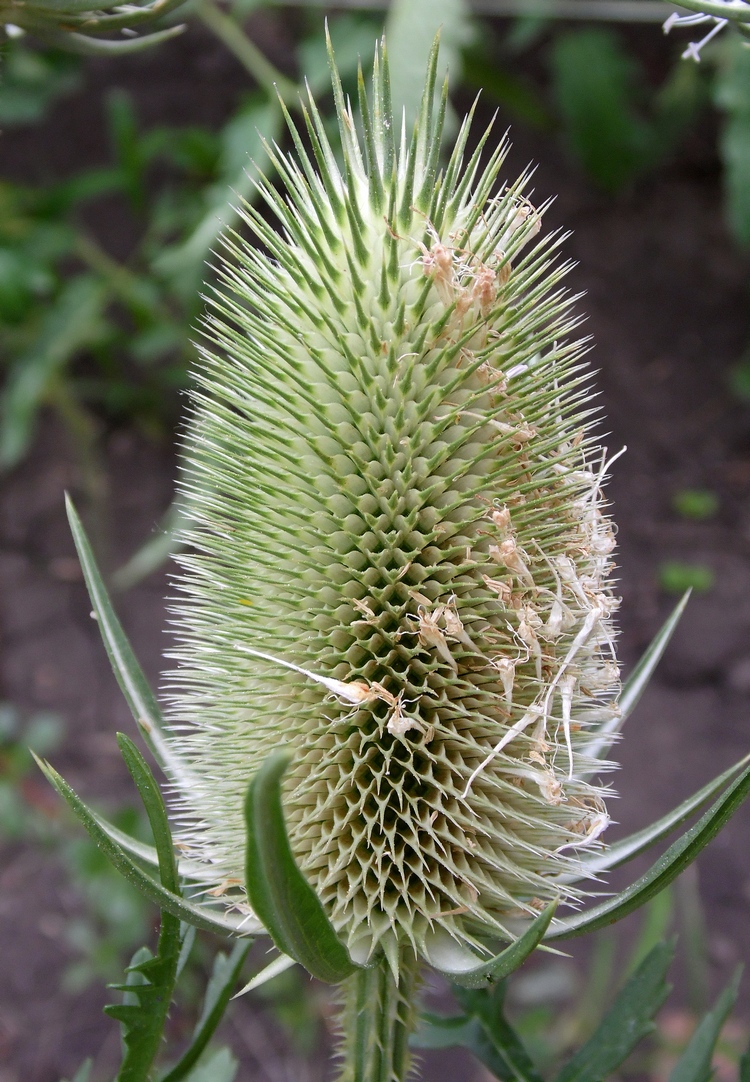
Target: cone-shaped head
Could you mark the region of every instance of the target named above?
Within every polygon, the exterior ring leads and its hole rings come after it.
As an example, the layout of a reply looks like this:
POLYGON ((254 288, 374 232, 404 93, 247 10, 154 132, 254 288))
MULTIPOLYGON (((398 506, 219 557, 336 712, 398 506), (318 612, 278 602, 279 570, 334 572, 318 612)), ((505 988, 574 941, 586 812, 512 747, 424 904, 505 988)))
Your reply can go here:
POLYGON ((222 291, 213 301, 185 445, 182 492, 190 512, 176 614, 178 667, 169 685, 182 843, 206 866, 205 881, 232 904, 243 906, 243 796, 249 778, 271 751, 283 746, 295 756, 285 781, 285 811, 294 854, 356 959, 382 947, 391 959, 408 946, 443 965, 488 935, 502 937, 509 920, 535 912, 556 895, 575 903, 580 849, 597 844, 608 821, 600 788, 587 780, 602 764, 591 756, 615 716, 619 677, 613 649, 612 527, 603 509, 604 450, 594 440, 589 378, 568 297, 559 284, 568 267, 555 259, 559 236, 541 231, 541 215, 525 198, 526 176, 507 188, 499 180, 505 149, 484 136, 470 156, 468 119, 444 168, 439 165, 445 90, 434 111, 434 54, 416 130, 396 136, 383 49, 376 58, 370 99, 362 88, 357 121, 332 70, 344 164, 340 166, 311 100, 292 157, 270 148, 282 193, 257 180, 267 209, 243 208, 255 244, 227 235, 222 291))

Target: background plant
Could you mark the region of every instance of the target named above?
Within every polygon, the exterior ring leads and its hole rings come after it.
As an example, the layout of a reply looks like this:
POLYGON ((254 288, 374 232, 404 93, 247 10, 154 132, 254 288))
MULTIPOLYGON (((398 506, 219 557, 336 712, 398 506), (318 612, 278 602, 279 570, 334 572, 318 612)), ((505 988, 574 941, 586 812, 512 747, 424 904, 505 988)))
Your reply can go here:
MULTIPOLYGON (((101 376, 96 375, 92 378, 90 369, 82 370, 80 359, 80 345, 74 345, 69 355, 60 363, 59 369, 75 391, 74 399, 77 403, 82 402, 86 409, 83 415, 84 423, 78 427, 83 434, 81 446, 96 447, 95 433, 92 433, 90 423, 87 433, 86 422, 102 416, 102 402, 107 402, 106 408, 112 411, 109 416, 140 416, 147 424, 164 423, 164 417, 170 418, 170 407, 163 404, 165 389, 170 387, 170 377, 179 385, 184 373, 184 362, 178 359, 174 366, 174 372, 161 384, 162 372, 160 368, 155 381, 156 389, 151 396, 151 404, 146 407, 143 398, 139 400, 131 385, 139 380, 133 378, 136 368, 123 360, 130 348, 130 336, 123 334, 116 350, 112 355, 120 359, 120 368, 103 367, 101 376), (105 392, 109 394, 108 383, 113 372, 112 382, 122 384, 118 392, 105 399, 105 392), (117 405, 117 393, 122 394, 126 404, 122 407, 117 405)), ((532 32, 539 34, 539 21, 525 20, 516 27, 517 35, 515 49, 523 45, 523 35, 527 35, 528 48, 532 49, 532 53, 508 53, 507 72, 502 72, 496 92, 507 104, 511 103, 518 116, 525 116, 534 123, 547 124, 554 121, 556 109, 550 105, 530 81, 526 80, 519 70, 522 60, 516 59, 525 55, 533 56, 532 32)), ((626 117, 630 109, 631 120, 635 117, 632 129, 634 133, 633 145, 639 145, 637 132, 644 130, 642 120, 647 131, 656 117, 661 115, 660 109, 651 102, 647 87, 645 95, 643 83, 639 84, 639 76, 630 75, 630 84, 624 97, 626 117)), ((463 59, 467 73, 471 73, 473 65, 480 67, 482 55, 477 45, 473 46, 463 45, 463 59)), ((697 72, 698 102, 708 103, 708 95, 705 87, 700 85, 709 78, 702 73, 711 62, 711 56, 705 56, 703 68, 697 72)), ((656 161, 644 159, 629 177, 627 184, 635 183, 657 165, 656 161)), ((571 119, 564 118, 565 132, 569 131, 571 151, 579 153, 582 161, 586 161, 585 154, 578 151, 577 137, 574 133, 574 110, 570 115, 571 119)), ((51 392, 47 397, 46 385, 36 403, 57 403, 55 385, 50 382, 51 392)), ((93 356, 97 364, 102 357, 109 359, 106 351, 110 348, 105 337, 102 346, 97 346, 97 354, 93 356)), ((117 312, 121 311, 113 303, 107 314, 112 319, 115 334, 119 331, 117 312)), ((51 265, 52 274, 69 271, 70 265, 61 261, 51 265)), ((170 154, 166 150, 160 160, 158 152, 148 160, 152 163, 170 160, 170 154)), ((551 22, 541 26, 543 34, 558 33, 551 22)), ((170 354, 166 352, 160 356, 163 363, 177 357, 179 353, 175 350, 170 354)), ((542 36, 536 38, 537 48, 542 48, 547 40, 542 36)), ((630 48, 620 43, 617 48, 627 56, 630 48)), ((694 68, 681 65, 675 70, 696 72, 694 68)), ((142 175, 148 177, 148 163, 141 167, 142 175)), ((73 431, 76 427, 73 413, 68 413, 73 431)), ((619 35, 612 35, 611 41, 624 41, 619 35)), ((154 373, 147 369, 144 378, 151 379, 154 373)), ((175 161, 174 166, 176 173, 183 167, 175 161)), ((25 264, 25 254, 15 265, 25 264)), ((194 235, 186 231, 179 236, 186 237, 194 235)), ((125 192, 125 182, 117 182, 122 184, 120 190, 125 192)), ((36 279, 34 288, 39 289, 39 279, 36 279)), ((175 321, 183 327, 179 315, 175 321)), ((724 48, 724 42, 717 42, 718 47, 724 48)), ((624 109, 620 108, 620 123, 624 109)), ((189 170, 185 170, 185 175, 190 176, 189 170)), ((196 191, 200 186, 200 182, 195 185, 196 191)), ((593 167, 592 175, 597 176, 593 167)), ((81 419, 80 411, 76 416, 81 419)), ((625 63, 623 71, 628 69, 625 63)), ((622 96, 619 101, 622 106, 622 96)))

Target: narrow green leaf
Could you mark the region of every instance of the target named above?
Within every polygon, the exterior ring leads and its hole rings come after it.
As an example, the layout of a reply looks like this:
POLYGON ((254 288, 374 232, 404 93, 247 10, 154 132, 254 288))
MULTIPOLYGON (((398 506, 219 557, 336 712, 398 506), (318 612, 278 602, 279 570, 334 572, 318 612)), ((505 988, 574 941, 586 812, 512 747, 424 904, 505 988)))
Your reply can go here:
POLYGON ((607 850, 581 857, 581 862, 587 873, 594 874, 610 870, 629 861, 649 848, 683 823, 697 810, 720 791, 733 776, 750 762, 750 754, 717 777, 659 820, 615 843, 607 850))
POLYGON ((619 702, 620 711, 619 716, 613 718, 598 731, 599 740, 593 744, 590 753, 595 758, 600 758, 606 751, 610 745, 612 737, 619 731, 636 706, 646 688, 674 633, 690 597, 691 591, 687 590, 668 618, 664 623, 624 684, 619 702))
POLYGON ((339 983, 357 969, 329 920, 319 899, 298 868, 289 844, 283 814, 280 783, 290 759, 288 753, 278 752, 269 757, 250 782, 245 803, 245 815, 247 828, 246 869, 246 888, 251 906, 270 933, 278 949, 294 958, 319 979, 331 983, 339 983))
POLYGON ((232 954, 228 958, 222 953, 217 954, 211 979, 209 983, 201 1016, 198 1022, 189 1047, 176 1065, 162 1078, 160 1082, 182 1082, 194 1068, 219 1024, 227 1006, 249 950, 250 944, 240 942, 235 945, 232 954))
POLYGON ((476 989, 501 980, 519 968, 540 942, 548 928, 559 903, 555 900, 535 919, 521 937, 489 961, 471 970, 459 973, 441 973, 451 982, 467 989, 476 989))
POLYGON ((555 1082, 601 1082, 620 1066, 640 1040, 656 1027, 652 1020, 669 993, 670 988, 666 983, 666 975, 674 954, 674 943, 661 943, 652 949, 619 993, 614 1003, 590 1039, 559 1072, 555 1082))
POLYGON ((674 900, 672 888, 668 887, 648 902, 642 912, 641 925, 636 940, 622 969, 623 979, 629 978, 637 969, 655 946, 666 940, 674 915, 674 900))
POLYGON ((69 524, 101 635, 115 675, 136 721, 148 746, 163 769, 168 770, 172 758, 164 735, 161 712, 113 608, 84 529, 70 498, 66 494, 66 508, 69 524))
POLYGON ((492 990, 470 992, 456 990, 454 994, 464 1009, 473 1014, 479 1019, 481 1026, 476 1047, 475 1054, 501 1078, 521 1082, 543 1082, 520 1037, 506 1019, 504 1011, 506 984, 501 982, 492 990))
POLYGON ((53 786, 60 794, 86 829, 90 836, 117 870, 148 898, 163 910, 196 927, 222 935, 244 935, 258 932, 262 930, 258 922, 239 915, 233 915, 194 903, 167 890, 147 874, 130 856, 100 825, 96 816, 80 799, 74 791, 48 763, 35 757, 40 768, 53 786))
POLYGON ((168 559, 180 551, 181 544, 177 539, 178 534, 188 521, 187 511, 184 504, 184 499, 175 498, 155 530, 130 558, 114 574, 111 579, 114 588, 119 591, 126 591, 147 577, 167 563, 168 559))
POLYGON ((462 1017, 443 1017, 427 1014, 423 1015, 422 1024, 412 1042, 415 1047, 424 1048, 466 1047, 497 1078, 505 1082, 543 1082, 518 1035, 506 1020, 503 1009, 505 985, 501 982, 491 990, 473 991, 455 989, 454 993, 466 1012, 462 1017))
POLYGON ((574 937, 614 923, 641 906, 661 891, 681 873, 716 835, 744 801, 750 790, 750 766, 742 773, 696 824, 669 847, 646 874, 621 893, 590 909, 559 920, 545 938, 550 939, 574 937))
MULTIPOLYGON (((108 837, 132 857, 151 868, 158 869, 158 855, 155 847, 132 837, 114 825, 100 814, 92 812, 97 823, 108 837)), ((197 880, 202 878, 204 870, 198 862, 188 860, 184 858, 178 858, 178 871, 181 878, 197 880)))
POLYGON ((101 40, 78 33, 51 30, 47 31, 34 30, 35 35, 48 44, 83 56, 109 56, 136 53, 171 39, 185 31, 187 25, 181 24, 176 26, 134 38, 125 38, 114 40, 101 40))
POLYGON ((669 1082, 709 1082, 712 1077, 712 1057, 722 1029, 736 1000, 743 967, 738 967, 730 983, 721 994, 713 1008, 703 1018, 694 1033, 687 1047, 670 1074, 669 1082))
POLYGON ((187 1078, 186 1082, 234 1082, 239 1065, 229 1048, 224 1047, 219 1049, 195 1067, 187 1078))
POLYGON ((724 65, 719 69, 716 88, 716 101, 726 116, 720 139, 720 148, 724 166, 724 178, 727 218, 736 240, 743 246, 750 246, 750 50, 738 39, 728 48, 724 65))
MULTIPOLYGON (((93 1060, 89 1058, 90 1059, 85 1060, 74 1076, 71 1082, 88 1082, 90 1076, 90 1072, 93 1064, 93 1060)), ((63 1080, 63 1082, 67 1082, 67 1080, 63 1080)))
POLYGON ((462 1046, 470 1048, 470 1043, 473 1039, 473 1030, 477 1020, 466 1015, 452 1016, 441 1016, 423 1011, 419 1026, 410 1043, 416 1048, 425 1049, 439 1049, 462 1046))
POLYGON ((180 894, 177 869, 170 827, 162 795, 145 760, 133 742, 125 734, 117 733, 117 742, 129 771, 137 787, 147 814, 154 838, 157 854, 160 880, 165 889, 175 894, 180 894))
POLYGON ((284 954, 280 954, 271 962, 260 971, 245 985, 236 994, 234 998, 237 998, 261 986, 287 970, 297 963, 294 959, 284 954))

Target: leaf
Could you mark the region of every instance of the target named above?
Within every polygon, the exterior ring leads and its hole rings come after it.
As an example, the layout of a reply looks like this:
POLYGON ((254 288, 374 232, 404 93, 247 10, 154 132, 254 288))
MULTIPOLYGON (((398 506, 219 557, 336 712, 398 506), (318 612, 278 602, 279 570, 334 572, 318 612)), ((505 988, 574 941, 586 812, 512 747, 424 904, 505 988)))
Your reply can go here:
POLYGON ((51 30, 41 31, 35 28, 34 35, 49 45, 84 56, 110 56, 135 53, 165 42, 184 32, 186 24, 179 25, 138 37, 113 40, 100 40, 80 33, 51 30))
POLYGON ((627 889, 593 908, 557 921, 546 939, 567 938, 580 935, 614 923, 641 906, 661 891, 679 875, 723 827, 746 798, 750 789, 750 767, 747 767, 697 823, 669 847, 647 872, 627 889))
POLYGON ((538 130, 549 131, 553 126, 553 121, 540 93, 536 90, 532 82, 518 77, 498 65, 497 51, 490 48, 486 39, 480 37, 463 55, 463 70, 464 82, 490 96, 513 121, 520 121, 538 130))
POLYGON ((625 52, 617 36, 609 31, 598 29, 586 29, 561 35, 555 39, 551 56, 555 99, 558 104, 570 149, 597 184, 609 192, 619 191, 651 163, 657 148, 653 130, 635 111, 634 89, 636 66, 631 56, 625 52))
POLYGON ((461 49, 471 41, 473 34, 470 10, 465 0, 395 0, 390 6, 385 26, 392 99, 397 107, 396 117, 401 118, 401 107, 405 110, 407 142, 419 111, 424 85, 424 67, 436 35, 440 32, 440 56, 437 85, 440 89, 448 69, 455 84, 461 80, 461 49))
POLYGON ((695 811, 720 791, 733 776, 750 762, 749 754, 699 790, 666 815, 648 826, 616 842, 605 851, 580 857, 581 863, 587 874, 595 874, 615 868, 629 861, 649 848, 687 820, 695 811))
POLYGON ((188 521, 188 515, 184 503, 184 497, 176 497, 173 501, 154 532, 112 577, 113 586, 118 590, 126 591, 163 566, 171 556, 180 551, 181 544, 176 537, 188 521))
POLYGON ((471 970, 457 973, 439 971, 452 983, 467 989, 476 989, 501 980, 519 968, 540 942, 550 924, 558 904, 556 899, 533 921, 522 936, 493 958, 471 970))
POLYGON ((750 1045, 741 1058, 739 1066, 739 1082, 750 1082, 750 1045))
POLYGON ((329 983, 339 983, 359 968, 353 963, 331 924, 319 899, 297 866, 287 836, 282 807, 280 782, 290 760, 288 753, 278 752, 268 758, 250 782, 245 803, 245 816, 247 828, 246 871, 246 889, 251 906, 270 933, 278 949, 298 961, 314 976, 329 983))
POLYGON ((264 138, 270 145, 279 138, 282 126, 282 111, 278 102, 259 96, 253 98, 230 120, 221 133, 221 151, 218 181, 207 190, 205 215, 186 239, 161 250, 153 262, 154 273, 167 279, 172 287, 183 297, 190 298, 199 291, 205 272, 204 263, 213 249, 219 242, 222 232, 230 230, 238 220, 238 206, 246 199, 251 201, 254 195, 253 174, 267 165, 267 156, 263 143, 264 138))
MULTIPOLYGON (((669 1082, 710 1082, 713 1074, 712 1067, 712 1057, 723 1026, 731 1011, 736 1000, 743 967, 737 967, 730 983, 721 994, 712 1010, 704 1016, 694 1033, 687 1047, 671 1072, 669 1082)), ((742 1082, 742 1066, 740 1076, 742 1082)))
POLYGON ((490 991, 454 991, 466 1013, 461 1017, 443 1017, 427 1014, 423 1015, 423 1023, 412 1042, 415 1047, 426 1048, 465 1047, 491 1071, 496 1078, 509 1082, 543 1082, 519 1037, 505 1018, 503 1010, 505 987, 502 982, 490 991))
POLYGON ((234 1082, 239 1064, 229 1048, 223 1047, 215 1052, 203 1062, 197 1065, 188 1077, 186 1082, 234 1082))
POLYGON ((720 139, 720 150, 724 166, 724 181, 727 219, 733 234, 738 243, 746 247, 750 245, 750 51, 737 40, 729 43, 725 62, 719 69, 715 94, 717 103, 726 116, 720 139))
POLYGON ((287 955, 281 953, 259 972, 233 997, 237 998, 261 986, 287 970, 296 964, 295 960, 287 955))
POLYGON ((44 315, 35 341, 11 366, 0 409, 0 467, 7 469, 17 464, 25 454, 32 438, 35 420, 52 382, 79 351, 97 340, 101 332, 101 320, 108 292, 97 278, 88 274, 81 274, 68 281, 44 315))
MULTIPOLYGON (((90 1072, 93 1064, 93 1060, 89 1058, 90 1059, 85 1060, 74 1076, 71 1082, 88 1082, 90 1076, 90 1072)), ((67 1080, 63 1080, 63 1082, 67 1082, 67 1080)))
POLYGON ((133 742, 125 734, 117 733, 117 742, 128 769, 137 787, 147 814, 154 838, 158 862, 160 882, 165 889, 177 895, 181 893, 179 885, 177 869, 170 827, 162 795, 145 760, 133 742))
MULTIPOLYGON (((154 869, 158 868, 158 856, 155 847, 132 837, 124 832, 98 813, 92 812, 97 823, 110 839, 138 861, 154 869)), ((197 862, 178 858, 178 869, 181 879, 201 880, 205 870, 202 865, 197 862)))
POLYGON ((590 753, 593 758, 600 758, 610 745, 612 737, 620 730, 627 719, 632 713, 640 699, 667 647, 685 610, 691 591, 687 590, 668 618, 661 627, 624 684, 619 702, 620 714, 598 731, 599 742, 593 744, 590 753))
POLYGON ((52 785, 60 794, 86 829, 90 836, 116 869, 148 898, 163 910, 196 927, 222 935, 232 934, 239 935, 256 933, 262 929, 258 923, 240 915, 233 916, 209 907, 196 904, 169 891, 149 876, 130 856, 100 825, 96 816, 80 799, 74 791, 50 765, 34 756, 38 765, 52 785))
POLYGON ((661 943, 652 949, 619 993, 614 1003, 592 1036, 562 1069, 554 1082, 600 1082, 605 1079, 621 1065, 638 1042, 656 1027, 652 1020, 671 990, 665 979, 674 954, 674 943, 661 943))
POLYGON ((217 954, 207 991, 201 1016, 197 1024, 189 1047, 175 1066, 162 1078, 160 1082, 181 1082, 188 1077, 206 1048, 222 1018, 251 945, 242 942, 235 945, 232 954, 228 957, 221 952, 217 954))
POLYGON ((623 978, 628 978, 634 973, 653 948, 665 940, 674 916, 674 900, 671 886, 667 887, 644 907, 644 914, 638 935, 623 969, 623 978))
POLYGON ((110 662, 116 677, 146 743, 163 769, 168 770, 173 761, 164 733, 161 712, 115 613, 81 522, 70 499, 66 494, 66 509, 69 523, 93 608, 110 662))
MULTIPOLYGON (((118 1082, 148 1082, 151 1067, 159 1051, 176 979, 181 952, 180 919, 171 912, 163 910, 156 955, 134 960, 129 969, 127 983, 120 989, 127 993, 123 1003, 104 1007, 105 1013, 121 1022, 125 1053, 118 1077, 118 1082)), ((161 887, 167 892, 179 895, 179 887, 171 833, 162 796, 144 759, 128 738, 119 733, 118 742, 129 771, 140 793, 152 830, 158 856, 161 887)))
POLYGON ((145 205, 144 172, 147 164, 138 130, 138 123, 131 97, 128 93, 120 89, 115 89, 109 95, 107 101, 107 114, 110 139, 113 145, 114 155, 123 179, 123 186, 133 209, 137 212, 141 212, 145 205))

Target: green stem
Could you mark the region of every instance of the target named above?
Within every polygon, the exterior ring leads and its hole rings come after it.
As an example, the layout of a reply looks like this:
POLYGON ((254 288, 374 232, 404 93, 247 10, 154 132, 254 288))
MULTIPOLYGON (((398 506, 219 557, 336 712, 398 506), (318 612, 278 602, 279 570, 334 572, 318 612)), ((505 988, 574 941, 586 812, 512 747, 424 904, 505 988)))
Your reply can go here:
POLYGON ((277 92, 284 102, 291 105, 297 103, 298 87, 275 67, 246 35, 236 20, 224 12, 211 0, 198 0, 193 9, 201 20, 237 58, 259 85, 273 98, 277 92))
POLYGON ((398 983, 394 978, 385 959, 372 969, 361 970, 343 983, 342 1050, 343 1065, 339 1082, 405 1082, 410 1068, 409 1038, 416 1024, 416 992, 419 975, 419 963, 413 954, 401 954, 398 983))

